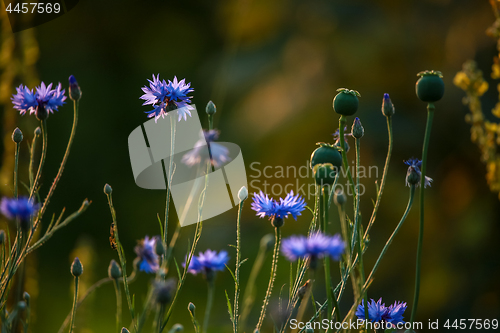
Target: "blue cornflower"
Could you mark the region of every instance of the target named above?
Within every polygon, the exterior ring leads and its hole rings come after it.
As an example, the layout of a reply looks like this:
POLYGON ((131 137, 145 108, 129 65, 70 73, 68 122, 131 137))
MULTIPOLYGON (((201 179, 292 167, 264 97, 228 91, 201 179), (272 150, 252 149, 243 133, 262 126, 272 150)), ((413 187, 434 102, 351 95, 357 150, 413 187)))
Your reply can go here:
POLYGON ((322 258, 326 256, 330 256, 335 260, 339 260, 345 248, 345 244, 339 234, 332 236, 326 235, 319 231, 310 234, 307 238, 304 236, 293 236, 284 240, 282 246, 282 251, 289 261, 295 261, 300 258, 311 258, 311 261, 322 258))
POLYGON ((30 221, 31 217, 35 215, 38 209, 38 205, 29 200, 30 199, 26 197, 14 198, 4 198, 0 201, 0 210, 3 215, 12 220, 17 218, 21 221, 30 221))
MULTIPOLYGON (((349 151, 350 147, 348 143, 347 138, 352 136, 352 133, 347 131, 347 127, 344 127, 344 138, 346 154, 349 151)), ((338 128, 333 135, 333 139, 335 140, 334 145, 341 147, 340 146, 340 132, 338 128)))
POLYGON ((15 109, 19 110, 21 115, 23 115, 29 111, 32 115, 34 112, 39 119, 45 119, 49 113, 53 113, 54 111, 58 111, 58 107, 63 105, 66 98, 64 88, 63 90, 60 82, 55 89, 52 89, 52 82, 47 87, 43 81, 40 86, 36 87, 36 92, 21 84, 17 89, 17 94, 13 95, 11 99, 15 109))
POLYGON ((159 237, 154 237, 150 238, 147 236, 142 240, 140 240, 134 250, 138 257, 139 261, 139 270, 148 273, 153 273, 159 270, 159 264, 158 260, 159 258, 155 251, 156 243, 159 237))
POLYGON ((203 129, 203 135, 200 134, 200 138, 195 144, 193 149, 185 154, 182 158, 182 162, 190 167, 198 165, 203 161, 203 163, 210 162, 214 167, 218 167, 229 161, 230 161, 229 152, 228 148, 222 145, 215 142, 214 141, 218 139, 219 135, 218 131, 214 130, 204 131, 203 129), (207 146, 208 150, 204 149, 205 146, 207 146))
MULTIPOLYGON (((204 252, 200 252, 197 256, 193 256, 191 259, 188 270, 191 273, 195 275, 201 272, 206 276, 210 275, 216 271, 220 271, 224 270, 229 259, 228 253, 224 250, 222 250, 218 253, 209 249, 204 252)), ((183 263, 184 268, 187 263, 183 263)))
MULTIPOLYGON (((381 297, 376 303, 372 298, 368 303, 368 310, 369 320, 373 322, 381 322, 383 319, 383 317, 387 317, 387 312, 388 312, 387 308, 383 302, 381 297)), ((364 300, 358 306, 355 315, 360 319, 366 320, 365 312, 364 300)))
MULTIPOLYGON (((376 303, 372 298, 370 303, 368 301, 368 310, 369 320, 373 322, 384 322, 390 324, 395 325, 399 323, 405 323, 403 319, 403 314, 407 307, 406 303, 400 302, 396 302, 388 307, 387 308, 383 302, 381 297, 376 303)), ((365 312, 364 301, 358 306, 355 315, 360 319, 366 320, 365 316, 365 312)))
POLYGON ((145 86, 141 90, 145 93, 139 98, 145 100, 144 105, 152 105, 154 109, 146 112, 149 118, 155 117, 155 122, 160 117, 164 117, 171 110, 177 109, 179 115, 178 122, 182 119, 187 120, 188 114, 191 118, 191 111, 195 109, 190 105, 191 101, 191 97, 187 95, 195 90, 190 87, 190 83, 185 84, 185 79, 178 81, 176 77, 171 81, 159 80, 159 74, 155 77, 153 74, 153 81, 148 79, 149 87, 145 86))
POLYGON ((299 195, 294 195, 293 189, 284 199, 281 197, 279 202, 260 191, 260 193, 254 193, 253 202, 251 206, 252 209, 257 212, 257 216, 262 217, 267 216, 271 219, 278 218, 283 219, 291 215, 296 221, 298 216, 300 216, 306 205, 304 198, 299 195))
MULTIPOLYGON (((420 168, 422 164, 421 160, 414 158, 412 158, 404 162, 405 164, 409 166, 408 169, 406 179, 406 185, 410 187, 410 184, 415 185, 418 187, 420 185, 421 173, 420 168)), ((431 186, 432 178, 425 176, 425 182, 424 187, 431 186)))
POLYGON ((387 312, 385 317, 383 319, 387 322, 392 323, 390 324, 396 325, 399 323, 406 323, 403 319, 403 314, 407 308, 407 303, 405 302, 395 302, 395 303, 391 305, 387 308, 387 312))

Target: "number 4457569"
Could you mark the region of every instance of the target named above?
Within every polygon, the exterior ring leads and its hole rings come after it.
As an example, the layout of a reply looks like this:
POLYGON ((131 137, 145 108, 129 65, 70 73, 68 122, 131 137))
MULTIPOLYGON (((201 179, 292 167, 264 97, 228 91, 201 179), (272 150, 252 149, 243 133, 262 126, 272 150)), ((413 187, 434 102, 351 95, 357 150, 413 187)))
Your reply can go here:
POLYGON ((12 13, 36 13, 40 14, 47 13, 47 14, 54 13, 59 13, 61 9, 60 3, 18 3, 13 7, 10 2, 6 9, 7 12, 12 13))
POLYGON ((444 325, 444 328, 449 329, 455 329, 464 330, 466 329, 471 330, 492 329, 496 330, 499 326, 499 323, 497 319, 489 320, 491 319, 457 319, 453 320, 447 319, 444 325))

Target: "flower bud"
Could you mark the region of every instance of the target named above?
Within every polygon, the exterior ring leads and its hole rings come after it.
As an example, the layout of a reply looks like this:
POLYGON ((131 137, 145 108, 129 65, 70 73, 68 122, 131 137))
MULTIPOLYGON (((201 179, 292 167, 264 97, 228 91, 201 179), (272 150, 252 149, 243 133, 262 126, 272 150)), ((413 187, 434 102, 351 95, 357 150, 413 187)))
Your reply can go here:
POLYGON ((70 75, 69 80, 69 96, 72 100, 77 101, 80 99, 82 94, 79 86, 78 83, 73 75, 70 75))
POLYGON ((127 328, 123 327, 121 331, 121 333, 130 333, 130 332, 127 328))
POLYGON ((346 201, 346 197, 341 189, 337 189, 334 194, 334 203, 339 206, 340 206, 344 205, 346 201))
POLYGON ((244 186, 239 190, 238 195, 239 201, 242 202, 248 198, 248 191, 246 187, 244 186))
POLYGON ((206 113, 209 115, 214 115, 216 112, 216 108, 215 104, 211 101, 210 100, 207 104, 206 109, 206 113))
POLYGON ((122 272, 120 267, 114 259, 113 260, 112 259, 108 268, 108 275, 110 279, 116 280, 122 276, 122 272))
POLYGON ((354 121, 352 126, 351 131, 352 136, 358 139, 362 138, 364 135, 364 129, 359 118, 357 116, 354 121))
POLYGON ((385 93, 383 98, 382 107, 382 112, 386 117, 390 117, 395 114, 395 109, 393 104, 390 98, 388 93, 385 93))
POLYGON ((196 306, 191 302, 188 305, 188 310, 194 318, 195 314, 196 306))
POLYGON ((17 305, 17 306, 20 311, 24 311, 26 309, 27 305, 25 301, 19 301, 17 305))
POLYGON ((71 266, 71 274, 75 277, 79 277, 83 272, 83 267, 78 257, 76 257, 73 262, 71 266))
POLYGON ((28 306, 29 306, 30 300, 30 296, 28 292, 24 292, 23 294, 23 298, 28 306))
POLYGON ((268 252, 273 249, 275 240, 274 239, 274 235, 270 234, 265 234, 261 239, 260 243, 260 247, 265 247, 266 252, 268 252))
POLYGON ((23 135, 21 130, 17 127, 16 127, 12 134, 12 140, 16 143, 18 144, 22 142, 23 138, 23 135))
POLYGON ((173 325, 169 332, 170 333, 179 333, 184 331, 184 327, 180 324, 177 324, 173 325))
POLYGON ((157 236, 156 238, 155 247, 155 251, 158 256, 162 256, 165 252, 165 248, 162 241, 161 237, 157 236))
POLYGON ((42 132, 41 133, 41 128, 39 127, 37 127, 34 132, 34 134, 37 138, 38 137, 40 136, 42 132))
POLYGON ((416 84, 416 91, 417 97, 421 100, 425 102, 432 103, 438 101, 443 97, 444 93, 444 84, 441 72, 432 70, 433 71, 424 71, 417 74, 420 77, 416 84))
POLYGON ((357 91, 344 88, 337 89, 338 94, 335 97, 333 101, 333 108, 335 112, 341 115, 348 116, 355 114, 358 108, 359 103, 358 98, 361 95, 357 91))
POLYGON ((172 278, 165 281, 157 281, 155 284, 155 289, 156 299, 157 303, 164 305, 168 304, 171 300, 172 294, 175 289, 176 285, 176 281, 172 278))
POLYGON ((0 245, 3 245, 5 241, 6 237, 5 232, 4 230, 0 230, 0 245))
POLYGON ((106 195, 110 195, 112 192, 112 188, 109 184, 105 184, 104 188, 104 192, 106 195))

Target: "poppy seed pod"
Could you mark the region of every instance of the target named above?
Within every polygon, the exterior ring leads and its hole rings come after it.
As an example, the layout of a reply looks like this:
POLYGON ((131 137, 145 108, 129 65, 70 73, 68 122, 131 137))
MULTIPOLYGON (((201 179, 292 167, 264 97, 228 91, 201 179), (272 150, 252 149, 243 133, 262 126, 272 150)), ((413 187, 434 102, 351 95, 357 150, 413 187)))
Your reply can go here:
POLYGON ((338 151, 338 147, 336 146, 320 143, 320 147, 315 150, 314 151, 311 156, 310 163, 312 168, 318 164, 324 164, 328 163, 335 167, 340 168, 342 164, 342 154, 338 151))
POLYGON ((438 101, 443 97, 444 93, 444 83, 442 79, 442 74, 438 71, 424 71, 417 74, 420 78, 418 80, 416 84, 416 93, 419 99, 425 102, 432 103, 438 101))
POLYGON ((360 95, 357 91, 344 88, 337 89, 338 94, 335 97, 333 101, 333 108, 335 112, 341 115, 348 116, 354 115, 358 109, 359 103, 358 97, 360 97, 360 95))
POLYGON ((325 163, 327 164, 319 164, 315 165, 313 169, 315 181, 317 185, 322 187, 325 186, 332 186, 335 181, 338 171, 338 169, 331 164, 329 163, 325 163))

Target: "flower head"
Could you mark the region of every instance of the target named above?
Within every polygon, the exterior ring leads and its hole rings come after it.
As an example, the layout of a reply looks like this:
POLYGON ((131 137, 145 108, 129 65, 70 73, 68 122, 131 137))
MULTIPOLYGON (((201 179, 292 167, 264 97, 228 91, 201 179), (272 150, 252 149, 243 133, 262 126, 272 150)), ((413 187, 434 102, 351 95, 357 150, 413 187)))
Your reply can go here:
MULTIPOLYGON (((421 160, 414 158, 412 158, 404 162, 405 164, 409 166, 408 169, 406 179, 406 184, 407 186, 414 185, 419 186, 421 181, 421 173, 420 169, 422 164, 421 160)), ((424 187, 431 186, 432 178, 425 176, 425 182, 424 187)))
POLYGON ((153 80, 148 80, 149 84, 149 87, 145 86, 141 90, 145 93, 139 98, 146 101, 142 105, 152 105, 154 109, 150 111, 146 111, 148 118, 154 117, 156 122, 159 117, 164 117, 171 110, 178 109, 179 116, 178 121, 182 119, 187 120, 187 115, 191 116, 191 111, 195 109, 190 105, 191 101, 191 97, 187 95, 195 90, 190 87, 190 83, 185 84, 185 79, 178 81, 176 77, 171 81, 159 80, 159 74, 155 77, 153 74, 153 80))
POLYGON ((134 250, 137 255, 139 259, 139 270, 148 273, 153 273, 159 270, 159 266, 158 260, 159 258, 155 251, 156 244, 157 240, 157 237, 150 238, 147 236, 142 240, 140 240, 134 250))
POLYGON ((307 238, 304 236, 293 236, 283 241, 282 247, 282 251, 289 261, 295 261, 300 258, 322 258, 326 256, 329 256, 336 260, 339 260, 345 248, 345 244, 339 235, 329 236, 318 231, 310 234, 307 238))
MULTIPOLYGON (((347 138, 350 137, 352 137, 352 133, 348 132, 347 131, 347 127, 344 127, 344 135, 345 149, 347 153, 350 149, 347 138)), ((333 134, 333 138, 335 141, 334 145, 341 147, 340 146, 340 132, 338 128, 333 134)))
MULTIPOLYGON (((201 272, 207 275, 216 271, 221 271, 225 269, 225 266, 229 259, 228 253, 223 250, 218 253, 209 249, 204 252, 200 252, 197 256, 193 256, 190 261, 188 271, 195 275, 201 272)), ((185 268, 186 263, 182 264, 185 268)))
POLYGON ((13 198, 4 198, 0 201, 0 210, 3 215, 9 219, 15 219, 17 218, 21 221, 30 221, 31 217, 35 215, 38 209, 38 205, 29 200, 27 197, 13 198))
POLYGON ((13 95, 11 99, 15 109, 19 110, 21 115, 23 115, 29 111, 32 115, 34 112, 39 119, 45 119, 49 113, 53 113, 54 111, 58 111, 58 107, 63 105, 66 98, 64 88, 63 90, 60 82, 55 89, 52 89, 52 82, 47 87, 43 81, 40 86, 36 87, 36 92, 21 84, 17 89, 16 87, 17 94, 13 95))
MULTIPOLYGON (((396 302, 388 307, 387 308, 383 302, 381 297, 376 303, 372 298, 370 303, 368 301, 368 310, 369 320, 373 322, 385 322, 389 324, 395 325, 399 323, 405 323, 403 319, 403 314, 407 307, 406 303, 400 302, 396 302)), ((356 316, 360 319, 366 320, 365 315, 365 310, 364 301, 357 307, 356 316)))
POLYGON ((182 162, 190 167, 197 165, 201 163, 210 162, 214 167, 218 167, 229 161, 230 161, 229 154, 229 150, 224 146, 215 142, 219 136, 219 132, 215 130, 210 130, 208 131, 203 131, 203 135, 200 135, 200 139, 196 142, 194 148, 185 154, 182 158, 182 162), (203 149, 206 145, 208 149, 208 155, 207 153, 207 149, 203 149))
POLYGON ((293 189, 284 199, 280 198, 279 202, 260 191, 260 193, 254 193, 253 202, 251 206, 252 209, 257 212, 257 216, 262 217, 267 216, 271 219, 276 217, 282 219, 288 217, 289 214, 296 220, 297 218, 305 208, 306 204, 304 199, 299 195, 294 195, 293 189))

